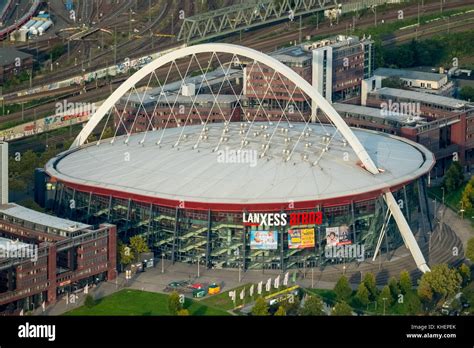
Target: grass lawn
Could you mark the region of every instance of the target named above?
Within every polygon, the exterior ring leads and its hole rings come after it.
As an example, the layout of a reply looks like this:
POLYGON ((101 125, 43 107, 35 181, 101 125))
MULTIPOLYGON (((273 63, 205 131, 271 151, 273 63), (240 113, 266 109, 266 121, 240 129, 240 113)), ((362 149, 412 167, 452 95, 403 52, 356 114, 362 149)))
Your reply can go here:
POLYGON ((327 304, 331 305, 335 305, 337 301, 336 300, 336 295, 334 291, 333 290, 319 289, 312 289, 308 288, 304 290, 310 295, 316 295, 322 298, 327 304))
MULTIPOLYGON (((164 315, 170 315, 168 308, 168 295, 137 290, 129 289, 125 289, 111 295, 98 300, 94 306, 90 308, 83 306, 65 313, 65 315, 79 316, 98 315, 108 315, 112 316, 129 315, 143 316, 164 315)), ((199 316, 203 315, 212 316, 219 316, 230 315, 224 310, 209 306, 193 300, 186 298, 184 308, 188 309, 191 315, 199 316)))
POLYGON ((254 284, 254 292, 252 298, 249 295, 250 288, 252 284, 249 283, 219 294, 203 299, 200 303, 216 308, 221 308, 225 310, 230 310, 234 308, 243 304, 247 304, 255 301, 258 297, 262 296, 264 297, 284 290, 295 285, 288 283, 288 286, 282 286, 278 289, 273 288, 273 282, 272 287, 269 292, 265 291, 265 281, 262 288, 262 294, 258 296, 257 289, 257 284, 254 284), (236 301, 235 306, 232 300, 229 296, 229 291, 234 291, 232 290, 236 290, 236 301), (240 293, 245 287, 245 296, 244 300, 240 300, 240 293))

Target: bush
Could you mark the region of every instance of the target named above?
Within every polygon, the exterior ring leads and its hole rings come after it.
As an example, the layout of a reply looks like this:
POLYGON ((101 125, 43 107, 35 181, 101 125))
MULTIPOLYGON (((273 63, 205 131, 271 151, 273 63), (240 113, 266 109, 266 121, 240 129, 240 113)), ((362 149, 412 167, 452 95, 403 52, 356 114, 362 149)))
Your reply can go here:
POLYGON ((252 309, 252 315, 255 316, 267 316, 269 315, 268 310, 268 305, 264 299, 263 297, 258 297, 255 303, 255 304, 252 309))
POLYGON ((349 284, 347 277, 343 276, 341 276, 335 286, 334 291, 336 295, 338 301, 347 301, 350 297, 352 293, 352 290, 349 284))
POLYGON ((94 306, 95 305, 95 301, 91 295, 89 294, 87 294, 85 298, 85 303, 84 303, 86 307, 90 308, 94 306))
POLYGON ((168 299, 168 309, 170 314, 173 315, 177 315, 182 308, 182 305, 180 300, 180 296, 177 291, 173 291, 170 295, 168 299))

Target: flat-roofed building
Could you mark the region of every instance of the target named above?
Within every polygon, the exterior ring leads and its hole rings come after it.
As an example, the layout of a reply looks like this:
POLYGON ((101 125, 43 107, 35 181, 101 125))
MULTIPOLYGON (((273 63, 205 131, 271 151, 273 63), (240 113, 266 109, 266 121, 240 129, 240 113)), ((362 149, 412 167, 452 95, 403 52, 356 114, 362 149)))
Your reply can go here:
POLYGON ((88 224, 76 222, 31 210, 13 203, 0 205, 0 313, 7 314, 18 314, 21 310, 29 311, 45 303, 54 303, 58 297, 89 285, 95 284, 100 281, 116 279, 116 251, 117 245, 115 225, 101 223, 97 229, 88 224))
POLYGON ((414 116, 420 116, 426 118, 430 121, 452 116, 464 112, 473 108, 474 104, 469 102, 453 98, 413 91, 393 88, 383 87, 368 92, 366 105, 377 108, 384 108, 393 111, 398 111, 402 110, 414 116))
POLYGON ((401 69, 385 68, 379 68, 375 70, 374 75, 375 76, 383 78, 399 78, 404 81, 407 87, 414 88, 426 89, 431 90, 437 90, 448 84, 448 75, 431 72, 418 71, 412 70, 401 69))

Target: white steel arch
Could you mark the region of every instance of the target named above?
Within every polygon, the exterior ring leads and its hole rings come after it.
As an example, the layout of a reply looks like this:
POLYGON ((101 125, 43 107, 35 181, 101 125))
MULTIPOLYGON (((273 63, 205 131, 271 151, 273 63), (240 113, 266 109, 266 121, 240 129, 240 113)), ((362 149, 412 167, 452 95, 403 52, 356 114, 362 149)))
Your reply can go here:
POLYGON ((223 53, 236 55, 245 57, 263 64, 285 76, 298 87, 315 102, 321 108, 334 124, 350 145, 364 166, 371 174, 377 174, 380 172, 363 146, 345 122, 327 100, 320 95, 318 91, 292 69, 270 56, 256 50, 238 45, 219 43, 211 43, 209 44, 203 44, 182 48, 162 56, 151 62, 135 73, 110 95, 94 114, 72 144, 71 148, 81 146, 86 140, 94 129, 113 106, 131 89, 140 81, 157 69, 171 62, 185 57, 203 53, 223 53))

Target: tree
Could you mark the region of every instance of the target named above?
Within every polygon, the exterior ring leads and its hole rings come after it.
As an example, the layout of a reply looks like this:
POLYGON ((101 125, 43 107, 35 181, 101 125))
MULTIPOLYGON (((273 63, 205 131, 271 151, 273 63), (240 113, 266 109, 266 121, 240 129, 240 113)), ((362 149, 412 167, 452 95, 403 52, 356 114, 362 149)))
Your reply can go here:
POLYGON ((398 77, 388 77, 382 80, 382 87, 394 88, 399 89, 404 89, 405 87, 405 82, 398 77))
POLYGON ((89 294, 87 294, 85 298, 85 300, 84 305, 89 308, 93 307, 95 305, 95 301, 91 295, 89 294))
POLYGON ((118 253, 119 263, 123 265, 124 266, 126 266, 132 263, 134 259, 134 254, 131 249, 130 247, 129 247, 125 244, 119 241, 118 246, 118 253))
POLYGON ((463 263, 458 269, 460 276, 461 274, 462 280, 462 284, 465 285, 469 282, 471 278, 471 274, 470 269, 467 265, 463 263))
POLYGON ((405 294, 412 290, 413 287, 411 278, 409 272, 405 270, 402 270, 400 274, 399 286, 402 293, 405 294))
POLYGON ((362 284, 359 284, 355 297, 357 302, 361 305, 363 306, 367 306, 370 300, 369 299, 369 292, 364 283, 360 283, 362 284))
POLYGON ((177 315, 180 316, 189 316, 190 314, 188 310, 189 309, 181 309, 177 311, 177 315))
POLYGON ((467 210, 471 210, 473 206, 474 194, 474 181, 472 176, 470 180, 464 189, 461 197, 462 207, 467 210))
POLYGON ((138 236, 131 237, 130 240, 130 247, 132 251, 135 255, 137 258, 141 253, 145 253, 150 251, 145 239, 141 236, 136 235, 138 236))
POLYGON ((461 90, 459 96, 461 99, 470 101, 474 101, 474 87, 470 86, 465 86, 461 88, 461 90))
POLYGON ((420 283, 417 289, 417 294, 421 301, 428 303, 432 301, 433 297, 433 292, 429 284, 425 282, 424 283, 420 283))
POLYGON ((255 300, 255 304, 252 309, 252 315, 255 316, 267 316, 269 315, 268 310, 268 305, 266 301, 265 301, 263 297, 258 297, 256 301, 255 300))
POLYGON ((462 279, 461 275, 457 271, 456 269, 450 269, 447 264, 438 264, 440 265, 433 266, 430 272, 424 273, 419 282, 418 292, 420 297, 427 302, 436 301, 443 301, 457 293, 461 285, 462 279), (430 290, 432 295, 430 300, 428 295, 429 295, 430 290))
POLYGON ((289 315, 297 315, 300 308, 300 301, 298 297, 296 296, 290 300, 289 299, 282 302, 280 306, 284 308, 286 314, 289 315))
POLYGON ((275 316, 286 316, 286 312, 283 306, 279 306, 277 310, 274 315, 275 316))
POLYGON ((390 289, 390 292, 393 298, 396 298, 400 292, 397 279, 395 277, 391 277, 389 280, 388 285, 390 289))
POLYGON ((170 314, 173 315, 177 315, 180 310, 183 309, 182 306, 182 304, 180 300, 180 296, 178 292, 177 291, 173 291, 169 296, 168 301, 168 309, 170 314))
POLYGON ((385 285, 380 293, 378 297, 378 305, 379 305, 381 309, 382 307, 383 309, 384 303, 386 307, 390 307, 393 301, 392 295, 391 294, 390 287, 387 285, 385 285))
POLYGON ((352 308, 350 305, 343 301, 344 302, 338 302, 334 307, 331 313, 331 315, 336 316, 351 316, 352 314, 352 308))
POLYGON ((374 301, 376 299, 378 291, 377 290, 375 277, 373 273, 369 272, 367 273, 366 273, 362 282, 363 282, 369 292, 370 296, 369 297, 371 301, 374 301))
POLYGON ((474 237, 472 238, 470 238, 467 243, 467 246, 465 254, 467 259, 471 260, 471 262, 474 262, 474 237))
POLYGON ((443 185, 448 192, 451 192, 455 190, 461 186, 464 181, 463 171, 461 166, 458 161, 453 161, 452 163, 446 172, 445 176, 444 176, 442 185, 443 185))
POLYGON ((350 297, 352 293, 352 290, 349 284, 347 277, 343 276, 341 276, 335 286, 334 289, 335 295, 336 293, 337 300, 342 301, 347 301, 350 297))
POLYGON ((307 296, 304 302, 304 304, 300 311, 300 315, 305 316, 314 316, 323 315, 324 313, 324 307, 323 302, 319 296, 307 296))

